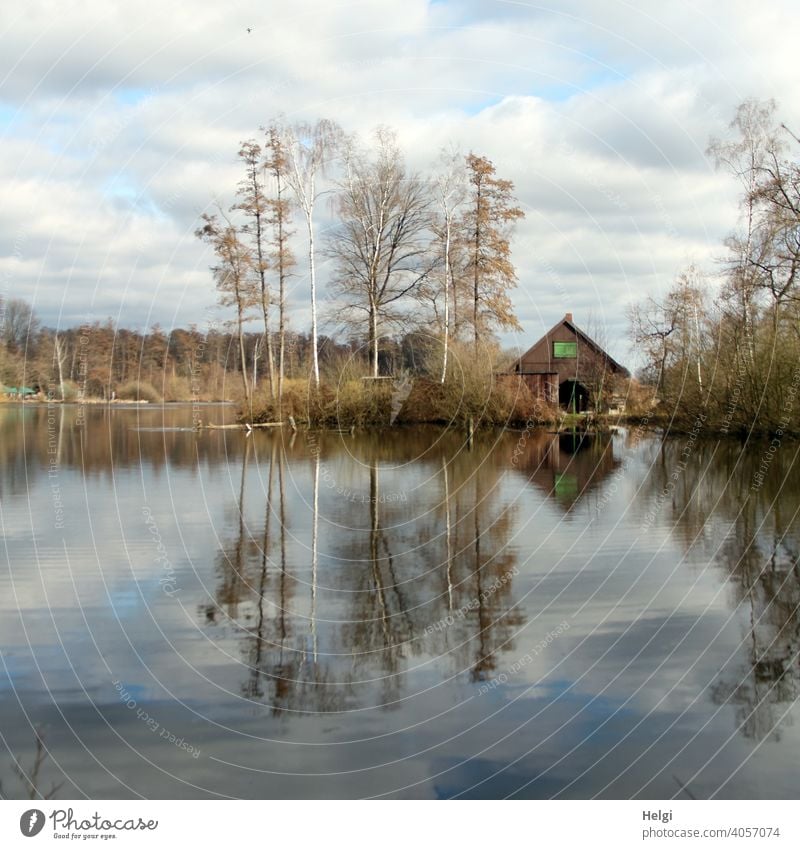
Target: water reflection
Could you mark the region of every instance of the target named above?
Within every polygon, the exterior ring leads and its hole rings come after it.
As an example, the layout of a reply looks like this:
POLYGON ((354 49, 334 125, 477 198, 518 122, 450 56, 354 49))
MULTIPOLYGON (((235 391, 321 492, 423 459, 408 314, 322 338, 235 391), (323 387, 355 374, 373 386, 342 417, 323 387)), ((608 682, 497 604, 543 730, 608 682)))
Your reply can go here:
MULTIPOLYGON (((144 405, 128 408, 103 405, 37 404, 16 405, 6 404, 0 410, 0 466, 4 470, 0 480, 0 495, 3 487, 16 494, 24 493, 33 479, 53 468, 80 470, 87 474, 109 474, 113 469, 140 468, 144 465, 157 471, 167 467, 192 469, 204 465, 220 465, 226 461, 231 452, 238 455, 241 449, 237 440, 226 440, 226 431, 193 432, 191 407, 144 405)), ((235 408, 225 405, 201 405, 205 418, 215 424, 229 423, 235 416, 235 408)))
POLYGON ((682 472, 667 506, 672 519, 683 532, 682 537, 687 547, 704 549, 723 572, 734 593, 735 605, 744 612, 740 646, 710 690, 715 704, 735 706, 737 728, 746 738, 759 741, 769 737, 780 740, 783 719, 800 693, 800 564, 797 532, 800 509, 800 482, 795 445, 782 452, 770 452, 768 444, 756 444, 748 451, 731 442, 703 442, 693 449, 692 464, 682 464, 686 452, 685 441, 662 442, 653 469, 654 490, 662 492, 677 468, 682 472), (770 457, 768 475, 764 478, 764 457, 770 457))
POLYGON ((534 431, 525 433, 518 441, 515 451, 515 467, 565 511, 569 512, 581 498, 600 487, 605 479, 619 467, 619 460, 614 457, 614 443, 611 435, 571 433, 552 434, 545 431, 534 431))
MULTIPOLYGON (((432 428, 356 434, 190 431, 192 410, 16 407, 0 410, 0 501, 6 560, 0 573, 0 719, 9 739, 33 741, 32 723, 48 728, 48 783, 66 781, 63 795, 190 792, 186 780, 211 793, 246 795, 614 795, 727 795, 786 794, 800 749, 800 727, 792 723, 800 690, 799 480, 794 447, 787 442, 764 469, 765 447, 617 433, 588 439, 539 431, 465 434, 432 428), (159 741, 120 700, 115 680, 163 726, 203 753, 198 759, 159 741), (121 783, 106 790, 106 772, 87 762, 76 736, 105 741, 95 753, 121 783), (281 763, 280 781, 264 767, 281 763), (133 759, 116 734, 143 756, 133 759), (166 566, 174 592, 163 591, 166 566)), ((229 422, 231 409, 206 408, 203 420, 229 422)), ((27 764, 37 759, 32 742, 15 753, 27 764)), ((3 789, 15 786, 2 760, 3 789)))
POLYGON ((513 633, 525 622, 523 613, 514 596, 517 551, 507 545, 516 512, 513 505, 495 505, 493 495, 504 469, 493 460, 496 446, 491 440, 478 441, 472 452, 462 456, 459 435, 429 432, 407 441, 405 457, 387 450, 385 439, 366 437, 348 444, 340 438, 320 433, 310 457, 304 443, 288 444, 277 437, 261 452, 259 475, 265 486, 246 488, 251 451, 247 446, 242 456, 239 493, 226 541, 216 557, 218 579, 214 603, 201 608, 201 623, 214 629, 223 617, 234 627, 249 674, 241 690, 248 698, 267 701, 275 710, 332 711, 366 703, 390 706, 402 697, 405 671, 414 659, 438 657, 472 682, 486 679, 497 667, 497 653, 514 649, 513 633), (293 531, 287 524, 285 493, 287 468, 310 462, 312 489, 306 501, 305 526, 311 525, 307 564, 287 565, 286 548, 293 531), (400 477, 409 484, 402 491, 391 484, 400 477), (326 542, 320 559, 320 524, 326 542))

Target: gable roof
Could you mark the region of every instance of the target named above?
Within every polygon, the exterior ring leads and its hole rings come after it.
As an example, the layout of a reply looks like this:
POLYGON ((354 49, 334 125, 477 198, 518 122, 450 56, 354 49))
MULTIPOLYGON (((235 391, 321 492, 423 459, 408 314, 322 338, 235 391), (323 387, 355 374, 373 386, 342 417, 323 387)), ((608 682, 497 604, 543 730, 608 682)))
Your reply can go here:
POLYGON ((523 354, 519 358, 514 361, 513 367, 521 364, 537 347, 557 330, 560 326, 565 326, 570 330, 589 347, 604 358, 614 370, 618 371, 624 375, 629 376, 630 372, 613 358, 573 322, 571 313, 567 313, 564 317, 554 325, 541 337, 523 354))

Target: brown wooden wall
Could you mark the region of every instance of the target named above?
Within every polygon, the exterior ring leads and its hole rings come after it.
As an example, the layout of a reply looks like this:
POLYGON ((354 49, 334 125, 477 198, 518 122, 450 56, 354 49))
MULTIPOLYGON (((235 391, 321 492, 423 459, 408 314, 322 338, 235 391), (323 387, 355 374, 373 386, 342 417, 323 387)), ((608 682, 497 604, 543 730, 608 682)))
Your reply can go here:
POLYGON ((530 391, 533 396, 555 406, 558 406, 559 392, 558 373, 540 373, 538 374, 507 374, 498 376, 505 381, 515 381, 524 383, 530 391))
POLYGON ((522 356, 518 364, 520 374, 529 375, 557 375, 557 384, 570 379, 580 382, 606 369, 617 372, 615 365, 588 343, 566 323, 562 322, 550 331, 522 356), (562 342, 577 342, 577 358, 556 358, 552 357, 553 345, 555 341, 562 342))

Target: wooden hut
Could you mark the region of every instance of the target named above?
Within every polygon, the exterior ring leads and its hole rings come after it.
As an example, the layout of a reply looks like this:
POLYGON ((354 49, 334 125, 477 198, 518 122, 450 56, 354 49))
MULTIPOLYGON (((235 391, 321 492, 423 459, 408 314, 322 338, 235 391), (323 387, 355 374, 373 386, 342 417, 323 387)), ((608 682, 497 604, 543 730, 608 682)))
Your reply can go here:
POLYGON ((513 364, 511 371, 525 382, 534 396, 553 405, 557 405, 574 412, 583 412, 595 406, 607 406, 611 398, 611 389, 616 378, 625 378, 630 376, 628 371, 614 359, 574 323, 572 313, 568 313, 513 364))

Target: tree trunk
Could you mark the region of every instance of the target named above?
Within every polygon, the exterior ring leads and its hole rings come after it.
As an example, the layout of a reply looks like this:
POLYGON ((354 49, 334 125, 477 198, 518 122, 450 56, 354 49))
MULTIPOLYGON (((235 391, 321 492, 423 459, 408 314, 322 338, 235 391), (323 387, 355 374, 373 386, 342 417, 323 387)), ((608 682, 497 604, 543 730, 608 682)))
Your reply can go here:
POLYGON ((266 350, 266 354, 269 388, 271 397, 275 398, 275 388, 274 365, 273 348, 271 335, 268 324, 269 300, 264 286, 262 282, 262 308, 264 327, 264 343, 266 350))
MULTIPOLYGON (((264 328, 264 342, 266 349, 266 355, 270 395, 273 399, 275 395, 274 362, 272 341, 269 326, 269 295, 265 280, 263 268, 260 270, 261 282, 261 299, 262 313, 264 328)), ((261 248, 259 243, 259 262, 262 263, 261 248)))
POLYGON ((319 475, 320 469, 319 442, 315 454, 314 477, 313 512, 312 537, 312 550, 311 554, 312 564, 311 597, 311 608, 310 625, 311 629, 313 658, 316 664, 318 657, 318 652, 316 626, 316 607, 317 585, 318 555, 318 529, 319 507, 319 475))
POLYGON ((313 222, 310 212, 307 212, 307 218, 309 241, 309 258, 311 301, 311 322, 312 344, 312 373, 315 386, 319 387, 318 341, 317 324, 316 295, 315 266, 314 259, 314 245, 313 222))
POLYGON ((255 393, 257 386, 257 363, 259 355, 260 340, 256 340, 254 347, 253 354, 252 383, 252 388, 255 393))
MULTIPOLYGON (((265 265, 263 246, 263 233, 261 207, 262 198, 255 165, 253 165, 252 174, 252 194, 254 205, 254 214, 256 229, 256 246, 258 262, 258 272, 260 280, 261 300, 264 328, 264 340, 266 348, 270 396, 275 397, 274 365, 272 347, 272 342, 269 325, 269 314, 270 298, 265 273, 265 265)), ((255 390, 255 376, 252 386, 255 390)))
POLYGON ((444 309, 443 324, 443 357, 441 379, 440 383, 444 384, 446 379, 448 360, 449 320, 450 252, 450 224, 448 220, 446 224, 445 253, 444 309))
POLYGON ((444 503, 446 515, 446 556, 447 562, 446 575, 448 598, 448 611, 452 611, 453 607, 452 553, 451 536, 450 496, 448 480, 447 461, 443 455, 442 460, 442 470, 444 477, 444 488, 445 492, 444 503))
POLYGON ((278 377, 278 421, 282 420, 281 412, 285 369, 285 277, 286 271, 285 267, 283 223, 282 190, 280 176, 277 178, 277 191, 278 205, 277 209, 278 221, 278 259, 279 281, 279 326, 278 377))
POLYGON ((54 352, 56 357, 59 380, 59 388, 61 400, 64 400, 64 386, 63 371, 61 346, 59 340, 57 332, 55 335, 55 345, 54 352))
POLYGON ((455 277, 452 272, 452 265, 449 271, 452 290, 452 325, 454 338, 458 338, 458 308, 457 293, 455 277))
POLYGON ((377 309, 375 305, 370 303, 369 332, 369 345, 372 370, 372 376, 376 378, 379 376, 379 352, 377 326, 377 309))
POLYGON ((476 360, 478 355, 478 313, 479 291, 479 267, 480 245, 481 234, 480 230, 481 198, 480 184, 477 188, 476 211, 476 219, 474 253, 473 305, 474 343, 474 352, 476 360))
POLYGON ((703 389, 701 366, 701 350, 699 318, 697 304, 694 304, 694 313, 696 337, 696 360, 698 384, 701 394, 703 389))
POLYGON ((252 402, 247 373, 246 355, 243 328, 243 310, 240 298, 237 305, 238 317, 238 337, 240 353, 240 361, 245 399, 245 404, 249 409, 252 418, 252 402))

